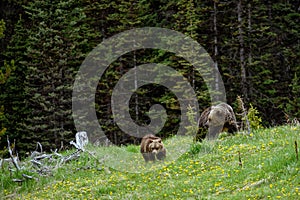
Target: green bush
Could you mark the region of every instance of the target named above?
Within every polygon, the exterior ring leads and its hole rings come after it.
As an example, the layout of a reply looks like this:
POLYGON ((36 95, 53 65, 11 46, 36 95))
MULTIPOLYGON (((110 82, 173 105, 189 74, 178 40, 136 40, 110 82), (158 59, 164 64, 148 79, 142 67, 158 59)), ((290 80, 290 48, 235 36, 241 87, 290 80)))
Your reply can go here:
MULTIPOLYGON (((247 114, 247 118, 248 118, 251 129, 257 129, 262 128, 262 124, 261 126, 262 120, 260 116, 259 118, 259 114, 260 114, 258 110, 255 107, 254 108, 250 102, 250 108, 248 110, 247 114)), ((243 121, 245 120, 243 117, 243 121)))

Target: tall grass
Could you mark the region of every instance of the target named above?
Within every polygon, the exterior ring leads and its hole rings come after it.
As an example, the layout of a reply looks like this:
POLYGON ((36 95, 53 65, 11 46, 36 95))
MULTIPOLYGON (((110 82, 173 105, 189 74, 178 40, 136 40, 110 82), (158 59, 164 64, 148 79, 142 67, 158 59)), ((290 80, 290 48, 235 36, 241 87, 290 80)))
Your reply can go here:
MULTIPOLYGON (((174 137, 164 141, 168 151, 167 159, 163 162, 150 163, 146 164, 139 152, 139 147, 133 145, 121 147, 98 147, 88 146, 88 150, 93 152, 96 157, 104 160, 104 164, 100 164, 87 153, 82 153, 80 158, 67 164, 54 172, 52 177, 39 177, 38 181, 28 180, 20 185, 12 181, 8 170, 1 169, 0 185, 2 198, 25 199, 295 199, 300 199, 300 161, 296 159, 295 140, 299 143, 300 127, 285 126, 266 129, 254 130, 250 135, 238 134, 234 136, 221 135, 218 140, 213 142, 193 143, 191 138, 174 137), (186 151, 179 152, 182 148, 186 151), (184 147, 175 149, 179 146, 184 147)), ((11 176, 20 176, 15 172, 11 176)))

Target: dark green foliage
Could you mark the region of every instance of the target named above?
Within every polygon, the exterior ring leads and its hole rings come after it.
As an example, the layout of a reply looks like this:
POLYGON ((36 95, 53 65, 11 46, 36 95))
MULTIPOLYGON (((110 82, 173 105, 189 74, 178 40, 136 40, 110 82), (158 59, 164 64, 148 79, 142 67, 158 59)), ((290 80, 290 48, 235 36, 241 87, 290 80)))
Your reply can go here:
MULTIPOLYGON (((10 129, 13 138, 17 138, 18 147, 22 152, 33 149, 38 141, 47 149, 52 149, 60 147, 62 143, 68 143, 76 131, 74 127, 71 110, 72 100, 72 88, 75 76, 78 69, 86 54, 92 49, 99 34, 89 27, 87 15, 85 14, 87 5, 83 2, 73 1, 63 2, 59 1, 55 2, 51 1, 37 1, 29 4, 25 9, 29 19, 25 22, 24 20, 20 20, 16 28, 16 33, 10 47, 11 50, 9 56, 14 56, 17 61, 15 74, 8 81, 9 91, 20 96, 13 103, 19 102, 19 105, 12 105, 8 107, 13 108, 9 113, 14 113, 14 107, 16 107, 15 112, 20 112, 19 116, 12 115, 12 121, 15 121, 14 127, 10 129), (31 23, 30 28, 26 27, 27 23, 31 23)), ((10 98, 8 93, 6 99, 10 98)))
POLYGON ((300 82, 299 78, 296 73, 295 73, 294 77, 291 84, 290 83, 290 88, 292 89, 291 93, 291 97, 289 98, 287 103, 286 106, 285 111, 288 116, 287 116, 289 121, 291 121, 296 118, 296 119, 300 119, 300 88, 299 84, 300 82))
MULTIPOLYGON (((5 129, 4 123, 6 120, 4 112, 4 107, 1 103, 0 106, 0 139, 2 138, 6 131, 6 127, 5 129)), ((9 75, 11 70, 10 71, 10 67, 7 67, 7 64, 5 67, 5 71, 4 73, 0 67, 0 84, 6 83, 5 82, 9 75)), ((0 38, 4 37, 5 25, 4 21, 2 19, 0 22, 0 38)), ((0 148, 0 153, 2 149, 3 148, 0 148)))
MULTIPOLYGON (((104 39, 126 30, 148 26, 167 28, 178 31, 196 40, 212 57, 221 74, 225 85, 227 101, 233 106, 238 95, 244 99, 246 109, 249 109, 250 103, 258 110, 262 118, 262 126, 285 123, 284 112, 291 117, 299 118, 299 91, 300 25, 299 3, 295 1, 201 1, 190 0, 168 1, 147 0, 137 1, 110 0, 30 1, 4 0, 1 4, 0 21, 6 23, 5 36, 1 39, 0 66, 8 65, 14 68, 6 78, 5 83, 0 85, 0 103, 4 114, 0 119, 1 126, 7 127, 6 133, 12 139, 17 139, 18 150, 28 151, 35 147, 35 142, 40 141, 47 149, 60 147, 62 141, 66 143, 72 138, 75 132, 72 116, 71 106, 72 88, 75 76, 85 56, 104 39)), ((172 67, 181 73, 190 83, 197 94, 200 114, 210 103, 210 97, 205 83, 201 75, 185 59, 159 49, 141 49, 123 55, 109 66, 98 85, 95 106, 99 121, 106 135, 116 144, 138 143, 139 139, 124 134, 115 123, 111 111, 111 96, 113 88, 121 77, 132 68, 145 63, 162 63, 172 67)), ((157 85, 148 85, 137 89, 130 101, 130 111, 132 119, 139 125, 146 125, 150 122, 147 113, 153 104, 160 103, 167 109, 168 121, 158 135, 165 137, 176 133, 180 119, 180 106, 174 94, 165 88, 157 85)), ((2 136, 1 147, 6 144, 2 136)), ((2 74, 6 73, 2 66, 2 74)))
MULTIPOLYGON (((26 32, 21 24, 25 22, 21 19, 16 23, 16 34, 14 34, 7 49, 9 49, 5 53, 5 57, 9 60, 13 60, 13 70, 8 78, 4 84, 0 85, 2 93, 0 95, 1 104, 4 105, 4 110, 6 121, 2 122, 7 129, 6 135, 9 136, 10 140, 12 141, 17 138, 17 143, 19 142, 18 138, 20 133, 18 130, 19 124, 21 124, 29 111, 24 101, 25 101, 26 97, 24 89, 24 82, 26 74, 26 69, 22 63, 26 49, 27 42, 26 39, 26 32)), ((2 138, 1 142, 1 146, 7 146, 6 138, 2 138)), ((6 61, 3 63, 7 63, 6 61)))
POLYGON ((5 25, 5 23, 3 19, 1 20, 0 21, 0 39, 4 37, 5 25))
MULTIPOLYGON (((30 98, 25 100, 31 111, 24 124, 24 127, 32 136, 31 140, 43 142, 47 147, 56 148, 60 146, 62 141, 67 143, 74 134, 75 131, 73 123, 71 110, 72 100, 72 88, 76 73, 85 56, 92 48, 95 44, 93 42, 99 34, 89 27, 88 19, 85 13, 86 6, 84 2, 72 1, 64 2, 43 1, 30 4, 27 8, 27 12, 30 13, 30 19, 39 25, 31 27, 29 35, 28 43, 26 54, 28 61, 24 62, 27 67, 28 71, 26 78, 25 92, 30 98)), ((23 140, 28 139, 28 134, 21 139, 23 140)))

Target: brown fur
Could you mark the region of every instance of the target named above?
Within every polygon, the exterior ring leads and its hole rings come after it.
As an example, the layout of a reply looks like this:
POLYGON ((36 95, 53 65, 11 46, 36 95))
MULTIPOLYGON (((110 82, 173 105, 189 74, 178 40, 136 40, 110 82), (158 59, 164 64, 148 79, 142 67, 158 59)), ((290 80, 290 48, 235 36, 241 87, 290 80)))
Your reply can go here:
POLYGON ((238 131, 238 128, 235 115, 233 110, 231 106, 225 103, 222 103, 215 106, 212 106, 205 109, 201 114, 198 124, 199 129, 197 134, 196 136, 196 140, 202 140, 206 137, 208 139, 213 139, 217 138, 220 133, 224 131, 226 131, 233 134, 234 133, 238 131))
POLYGON ((161 138, 155 136, 151 134, 148 134, 142 138, 140 151, 142 154, 145 161, 147 162, 149 161, 162 160, 166 157, 166 149, 165 149, 163 144, 161 138))

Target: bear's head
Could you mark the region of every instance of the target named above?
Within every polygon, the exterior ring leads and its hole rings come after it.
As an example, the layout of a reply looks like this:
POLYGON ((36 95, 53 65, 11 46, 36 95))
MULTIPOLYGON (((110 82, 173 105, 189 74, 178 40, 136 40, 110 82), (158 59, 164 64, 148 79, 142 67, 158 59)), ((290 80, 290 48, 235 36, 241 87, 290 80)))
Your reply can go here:
POLYGON ((151 153, 157 154, 159 152, 164 148, 162 141, 160 138, 156 138, 158 139, 152 139, 150 142, 148 147, 151 153))
POLYGON ((212 108, 208 116, 208 119, 205 125, 208 126, 208 139, 213 139, 217 137, 218 135, 222 130, 225 123, 227 112, 226 110, 221 107, 212 107, 212 108))

